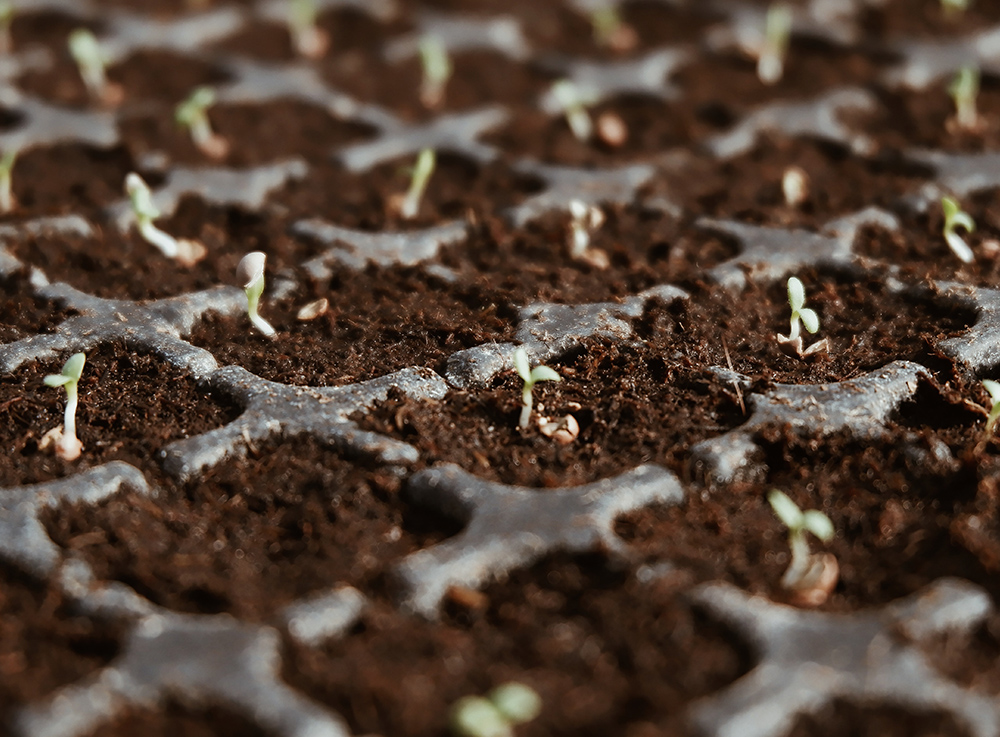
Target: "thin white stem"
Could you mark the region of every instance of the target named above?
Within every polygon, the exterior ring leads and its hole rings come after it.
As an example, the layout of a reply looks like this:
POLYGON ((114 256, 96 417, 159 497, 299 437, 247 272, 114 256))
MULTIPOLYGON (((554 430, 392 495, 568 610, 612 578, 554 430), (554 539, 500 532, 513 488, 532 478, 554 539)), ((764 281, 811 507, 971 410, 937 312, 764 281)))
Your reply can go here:
POLYGON ((276 335, 276 330, 270 323, 260 316, 258 310, 260 295, 252 293, 248 290, 248 316, 253 325, 265 335, 270 338, 276 335))
POLYGON ((14 203, 12 191, 12 179, 9 171, 0 172, 0 212, 6 213, 11 211, 14 207, 14 203))
POLYGON ((524 430, 529 426, 530 418, 533 407, 533 402, 532 391, 533 385, 526 383, 522 393, 522 408, 519 421, 519 427, 524 430))
POLYGON ((138 228, 141 235, 147 242, 156 247, 168 258, 177 258, 180 251, 177 241, 173 237, 156 227, 151 220, 143 219, 138 220, 138 228))
POLYGON ((63 434, 64 438, 70 438, 74 443, 77 441, 75 416, 78 404, 78 391, 76 382, 73 381, 65 385, 67 396, 67 402, 64 414, 64 423, 63 434))

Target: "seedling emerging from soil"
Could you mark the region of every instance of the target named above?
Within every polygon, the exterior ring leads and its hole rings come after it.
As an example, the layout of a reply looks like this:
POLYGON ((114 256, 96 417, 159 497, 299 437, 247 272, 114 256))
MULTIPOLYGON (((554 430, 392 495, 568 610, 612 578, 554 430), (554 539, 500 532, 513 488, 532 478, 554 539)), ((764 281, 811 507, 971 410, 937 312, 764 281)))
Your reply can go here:
POLYGON ((765 28, 765 37, 758 57, 757 74, 762 83, 769 85, 777 83, 783 77, 784 62, 788 47, 792 26, 792 11, 788 6, 782 3, 774 3, 769 8, 766 15, 765 28))
POLYGON ((975 223, 971 216, 962 210, 958 202, 953 197, 944 196, 941 202, 944 219, 943 235, 948 245, 956 256, 965 263, 973 263, 974 255, 971 249, 960 235, 956 232, 956 228, 961 227, 971 234, 975 229, 975 223))
POLYGON ((789 530, 789 543, 791 551, 791 561, 781 580, 782 587, 792 592, 795 602, 801 605, 817 606, 826 600, 836 583, 839 573, 839 567, 835 557, 828 553, 812 554, 805 532, 811 533, 824 542, 829 542, 835 535, 833 524, 825 514, 816 510, 803 511, 784 493, 776 489, 769 492, 768 500, 776 515, 789 530))
POLYGON ((590 16, 594 40, 597 45, 619 52, 624 52, 633 49, 638 43, 638 35, 633 27, 624 22, 618 9, 615 5, 610 3, 593 9, 590 16))
POLYGON ((53 444, 57 456, 68 461, 74 460, 80 456, 83 446, 76 435, 76 420, 75 416, 78 403, 78 382, 81 377, 85 362, 85 354, 81 352, 70 357, 64 365, 61 373, 47 375, 43 380, 46 385, 52 387, 64 386, 67 396, 63 427, 55 429, 46 434, 41 443, 42 447, 53 444))
POLYGON ((809 196, 809 178, 806 172, 800 168, 795 166, 790 166, 785 170, 782 180, 782 189, 784 198, 787 206, 792 207, 797 207, 805 202, 809 196))
POLYGON ((993 435, 997 421, 1000 417, 1000 383, 992 380, 983 380, 982 385, 990 395, 991 403, 991 408, 986 423, 984 435, 987 438, 993 435))
POLYGON ((0 157, 0 212, 7 213, 13 210, 15 203, 12 191, 12 171, 18 154, 18 150, 9 150, 0 157))
POLYGON ((125 182, 125 190, 130 199, 138 230, 143 239, 160 250, 166 257, 174 259, 183 266, 191 266, 205 257, 206 249, 202 244, 196 241, 185 239, 176 239, 155 226, 153 220, 159 217, 161 213, 153 202, 150 190, 142 178, 133 172, 127 175, 125 182))
POLYGON ((941 0, 941 6, 945 17, 952 19, 959 17, 969 8, 969 0, 941 0))
POLYGON ((590 247, 591 234, 601 227, 605 221, 604 212, 597 206, 588 206, 580 200, 571 200, 569 204, 569 210, 572 217, 570 225, 569 238, 570 255, 572 259, 583 261, 597 268, 603 269, 609 267, 608 255, 602 250, 590 247))
POLYGON ((576 85, 566 78, 553 83, 552 94, 565 115, 566 120, 574 136, 583 143, 589 141, 593 133, 593 123, 587 109, 588 102, 580 92, 576 85))
POLYGON ((208 108, 215 103, 216 97, 213 89, 206 86, 200 86, 194 90, 188 98, 179 104, 175 110, 175 121, 180 125, 188 129, 196 146, 206 155, 214 159, 224 158, 228 154, 229 144, 225 139, 212 131, 207 112, 208 108))
POLYGON ((453 66, 446 49, 439 39, 433 36, 426 36, 420 41, 419 50, 423 73, 420 94, 421 103, 427 108, 432 109, 438 108, 443 102, 447 84, 453 72, 453 66))
POLYGON ((497 687, 485 697, 473 696, 463 697, 452 706, 450 722, 451 728, 458 737, 512 737, 515 726, 534 720, 541 711, 542 704, 541 699, 535 690, 524 684, 516 682, 510 682, 497 687))
POLYGON ((787 283, 788 302, 791 308, 790 333, 787 337, 778 333, 776 337, 782 351, 792 357, 804 358, 829 351, 829 343, 826 338, 804 349, 801 333, 801 325, 811 334, 815 334, 820 326, 818 315, 814 310, 804 307, 805 299, 805 293, 803 284, 797 277, 790 277, 787 283))
POLYGON ((965 66, 959 71, 947 90, 954 101, 956 112, 954 123, 960 130, 973 131, 979 128, 981 124, 976 102, 980 87, 980 73, 978 68, 974 66, 965 66))
POLYGON ((85 28, 78 28, 71 33, 68 40, 69 50, 77 65, 82 79, 92 99, 96 100, 106 105, 116 105, 121 102, 124 92, 121 86, 110 82, 107 78, 106 71, 107 58, 94 34, 85 28))
POLYGON ((533 406, 532 390, 535 384, 540 381, 561 381, 561 378, 557 372, 549 367, 542 364, 531 369, 526 351, 522 347, 515 350, 514 359, 515 367, 518 374, 524 382, 522 393, 522 409, 519 421, 519 427, 523 430, 528 427, 533 406))
POLYGON ((13 44, 11 32, 11 28, 15 11, 13 3, 8 0, 0 1, 0 54, 10 54, 13 50, 13 44))
POLYGON ((265 271, 266 254, 262 252, 252 252, 245 255, 238 264, 236 275, 238 283, 244 288, 248 303, 248 316, 252 324, 267 337, 272 337, 276 336, 276 331, 258 312, 259 304, 265 285, 264 275, 265 271))
POLYGON ((329 35, 317 26, 318 9, 315 0, 292 0, 289 6, 288 27, 293 45, 297 53, 307 58, 316 59, 322 57, 326 52, 329 46, 329 35))
POLYGON ((411 182, 408 191, 403 196, 397 195, 391 198, 389 205, 405 219, 412 219, 418 216, 420 204, 436 165, 436 156, 433 149, 425 148, 419 154, 415 165, 412 170, 411 182))

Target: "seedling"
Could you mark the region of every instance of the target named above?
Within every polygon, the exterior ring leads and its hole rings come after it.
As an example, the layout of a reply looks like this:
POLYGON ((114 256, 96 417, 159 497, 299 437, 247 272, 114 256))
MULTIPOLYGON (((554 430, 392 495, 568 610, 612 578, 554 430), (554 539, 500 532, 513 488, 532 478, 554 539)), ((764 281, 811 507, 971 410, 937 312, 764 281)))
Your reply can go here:
POLYGON ((941 0, 941 7, 946 18, 953 19, 959 17, 968 9, 971 0, 941 0))
POLYGON ((175 122, 189 130, 194 144, 205 154, 211 158, 218 159, 224 158, 228 154, 229 144, 225 139, 212 131, 207 112, 208 108, 215 103, 216 97, 214 90, 206 86, 200 86, 194 90, 190 96, 175 108, 175 122))
POLYGON ((983 380, 982 384, 990 396, 991 402, 991 408, 986 423, 984 437, 988 438, 993 435, 997 421, 1000 417, 1000 383, 993 380, 983 380))
POLYGON ((329 35, 317 26, 318 10, 315 0, 291 0, 289 7, 288 26, 293 45, 297 53, 307 58, 316 59, 322 57, 326 52, 329 46, 329 35))
POLYGON ((638 35, 633 27, 624 22, 618 9, 614 4, 608 3, 593 10, 590 15, 594 40, 597 45, 619 52, 624 52, 634 48, 638 42, 638 35))
POLYGON ((421 104, 430 109, 438 108, 443 102, 447 84, 453 72, 453 66, 446 49, 440 40, 433 36, 426 36, 420 41, 419 50, 423 73, 420 91, 421 104))
POLYGON ((248 253, 242 258, 237 267, 236 278, 245 291, 248 303, 248 316, 252 324, 265 335, 272 338, 276 335, 276 331, 258 312, 260 298, 263 293, 265 285, 264 275, 265 271, 266 254, 260 251, 248 253))
POLYGON ((777 83, 783 77, 784 63, 787 52, 792 26, 792 10, 783 3, 774 3, 768 8, 765 24, 765 37, 758 57, 757 74, 762 83, 769 85, 777 83))
POLYGON ((436 156, 433 149, 426 148, 421 151, 413 168, 409 190, 402 196, 396 195, 390 202, 390 206, 398 212, 401 217, 408 220, 416 217, 419 212, 420 204, 436 165, 436 156))
POLYGON ((452 731, 459 737, 512 737, 515 726, 532 721, 541 713, 542 703, 541 698, 535 690, 524 684, 516 682, 509 682, 494 689, 486 697, 468 696, 458 700, 452 707, 450 722, 452 731))
POLYGON ((805 532, 811 533, 823 542, 828 542, 833 539, 835 532, 832 522, 825 514, 816 510, 803 511, 783 492, 775 489, 770 491, 767 498, 776 515, 788 529, 791 561, 781 580, 782 587, 794 592, 797 603, 815 606, 824 602, 835 585, 839 572, 836 558, 830 554, 812 554, 805 532))
POLYGON ((96 100, 106 105, 117 105, 123 97, 123 90, 120 85, 109 82, 106 73, 106 65, 109 60, 93 33, 85 28, 78 28, 71 33, 68 40, 69 51, 77 65, 82 79, 92 99, 96 100))
POLYGON ((0 212, 5 213, 12 211, 15 205, 15 201, 12 191, 12 173, 18 153, 17 149, 12 149, 5 152, 0 159, 0 212))
POLYGON ((517 373, 524 382, 522 393, 522 409, 519 421, 519 427, 523 430, 528 427, 533 406, 532 390, 535 384, 540 381, 561 381, 561 378, 557 372, 549 367, 542 365, 531 368, 525 348, 519 347, 514 353, 514 362, 517 373))
POLYGON ((0 54, 10 54, 13 50, 13 44, 11 32, 11 28, 15 11, 13 3, 8 0, 2 0, 0 3, 0 54))
POLYGON ((965 263, 972 263, 974 259, 974 254, 963 238, 955 231, 960 226, 970 233, 975 230, 975 223, 971 216, 962 210, 957 200, 951 197, 945 196, 941 202, 944 218, 943 235, 949 247, 958 258, 965 263))
POLYGON ((551 93, 564 114, 567 122, 574 136, 583 143, 589 141, 593 133, 593 123, 586 107, 590 101, 585 98, 574 83, 567 79, 563 79, 554 83, 551 89, 551 93))
POLYGON ((829 351, 829 343, 826 338, 804 349, 801 333, 802 325, 810 334, 815 334, 820 326, 818 315, 814 310, 804 307, 805 299, 805 293, 803 284, 797 277, 790 277, 787 283, 788 302, 791 308, 790 329, 790 334, 786 336, 780 334, 776 336, 781 350, 788 355, 795 357, 804 358, 829 351))
POLYGON ((603 251, 590 246, 591 234, 601 227, 605 221, 604 212, 597 206, 588 206, 580 200, 570 200, 569 205, 569 210, 572 216, 569 233, 569 239, 570 255, 572 259, 586 262, 597 268, 607 268, 609 262, 607 254, 603 251))
POLYGON ((150 190, 142 178, 137 173, 133 172, 127 175, 125 182, 125 190, 129 197, 138 230, 143 239, 160 250, 166 257, 174 259, 183 266, 191 266, 205 257, 206 248, 199 242, 187 239, 176 239, 158 228, 152 221, 162 214, 153 202, 150 190))
POLYGON ((782 191, 787 206, 792 207, 797 207, 804 203, 809 197, 809 178, 807 173, 802 169, 796 166, 789 166, 785 171, 782 178, 782 191))
POLYGON ((85 354, 81 352, 73 355, 65 363, 60 374, 51 374, 44 377, 44 383, 51 387, 64 387, 67 395, 67 400, 62 428, 57 428, 47 433, 42 442, 43 447, 53 442, 56 456, 71 462, 80 456, 83 446, 76 435, 76 420, 75 416, 78 403, 78 382, 81 377, 85 362, 85 354))
POLYGON ((976 102, 980 87, 980 73, 978 68, 974 66, 966 66, 961 68, 947 90, 954 101, 956 110, 955 123, 960 130, 973 131, 979 128, 981 124, 976 102))

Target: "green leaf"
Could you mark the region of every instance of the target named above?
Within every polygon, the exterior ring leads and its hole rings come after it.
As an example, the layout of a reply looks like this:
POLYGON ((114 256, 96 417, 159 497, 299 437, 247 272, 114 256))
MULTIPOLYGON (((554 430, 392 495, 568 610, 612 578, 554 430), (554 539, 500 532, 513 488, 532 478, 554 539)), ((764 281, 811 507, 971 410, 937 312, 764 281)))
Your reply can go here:
POLYGON ((523 347, 518 347, 514 354, 514 364, 518 374, 524 382, 528 383, 532 382, 531 370, 526 351, 523 347))
POLYGON ((85 353, 79 352, 69 358, 63 367, 62 374, 74 381, 78 381, 82 374, 86 358, 85 353))
POLYGON ((819 328, 819 319, 817 313, 813 310, 809 308, 802 308, 799 312, 799 316, 806 330, 810 333, 816 333, 819 328))
POLYGON ((796 504, 784 493, 779 490, 775 489, 769 492, 767 498, 776 515, 789 530, 797 530, 801 529, 804 523, 803 514, 796 504))
POLYGON ((835 531, 832 521, 824 514, 816 510, 807 510, 803 515, 803 528, 809 531, 819 539, 825 542, 829 542, 835 536, 835 531))
POLYGON ((561 378, 555 370, 547 366, 541 365, 531 370, 530 376, 533 383, 537 383, 539 381, 561 381, 561 378))
POLYGON ((794 312, 800 311, 805 301, 805 293, 803 284, 799 279, 793 276, 788 279, 787 286, 789 304, 794 312))
POLYGON ((520 724, 530 722, 538 716, 542 708, 542 700, 538 693, 531 687, 519 682, 508 682, 497 687, 488 694, 489 699, 500 713, 512 724, 520 724))
POLYGON ((45 376, 43 380, 46 385, 52 387, 60 387, 72 381, 71 378, 61 374, 51 374, 46 376, 45 376))
POLYGON ((983 386, 989 394, 993 405, 996 405, 1000 400, 1000 383, 993 380, 987 380, 982 381, 983 386))

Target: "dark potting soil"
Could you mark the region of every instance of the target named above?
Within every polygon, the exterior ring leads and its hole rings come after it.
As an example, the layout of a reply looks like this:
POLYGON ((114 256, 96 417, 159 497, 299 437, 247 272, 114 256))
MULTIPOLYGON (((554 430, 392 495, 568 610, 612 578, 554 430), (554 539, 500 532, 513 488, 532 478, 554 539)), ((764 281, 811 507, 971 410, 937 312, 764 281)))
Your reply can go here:
POLYGON ((217 400, 208 392, 196 388, 194 380, 151 355, 137 353, 125 343, 104 344, 89 352, 79 387, 79 404, 77 412, 77 434, 85 449, 77 461, 65 461, 38 447, 41 437, 50 429, 62 426, 66 398, 63 390, 43 385, 44 375, 60 372, 65 359, 31 363, 0 379, 0 448, 0 488, 31 484, 61 478, 113 460, 122 460, 138 467, 149 478, 159 478, 159 453, 169 442, 209 431, 234 419, 239 411, 223 397, 217 400))
POLYGON ((965 36, 1000 22, 1000 7, 988 2, 970 2, 968 8, 958 13, 949 13, 938 0, 889 0, 877 6, 869 5, 863 16, 863 26, 872 38, 935 38, 965 36))
POLYGON ((367 380, 410 366, 436 366, 454 352, 483 343, 512 339, 514 312, 498 303, 489 290, 479 289, 477 285, 448 287, 419 268, 382 269, 371 267, 360 273, 340 267, 327 283, 304 287, 289 299, 263 305, 261 313, 279 333, 271 340, 254 329, 245 315, 233 318, 210 314, 196 326, 189 340, 213 353, 221 364, 237 364, 268 380, 314 386, 335 385, 367 380), (329 303, 329 311, 312 320, 298 321, 297 314, 303 306, 324 297, 329 303))
POLYGON ((28 280, 28 273, 19 272, 0 280, 0 343, 9 343, 41 333, 51 333, 63 320, 76 313, 58 308, 54 303, 36 295, 28 280))
POLYGON ((270 737, 270 733, 263 730, 244 715, 222 707, 212 706, 205 708, 188 707, 172 700, 159 709, 129 709, 111 721, 90 732, 86 737, 133 737, 138 734, 147 737, 230 737, 270 737))
POLYGON ((154 499, 129 491, 97 505, 68 505, 44 513, 43 520, 52 539, 88 562, 100 579, 121 580, 153 602, 178 611, 204 613, 227 611, 241 618, 258 621, 276 618, 282 607, 309 594, 319 594, 343 584, 351 584, 369 593, 385 589, 385 571, 402 557, 457 532, 454 524, 410 507, 399 498, 401 477, 390 469, 345 459, 309 436, 254 448, 249 458, 224 461, 194 482, 181 486, 168 483, 154 499))
POLYGON ((340 711, 356 734, 389 734, 411 737, 445 734, 449 706, 462 695, 484 692, 508 680, 524 681, 540 692, 544 705, 539 719, 518 729, 522 735, 684 735, 681 718, 686 704, 731 682, 750 668, 749 653, 724 629, 691 609, 667 581, 641 582, 629 574, 610 570, 602 558, 556 555, 484 588, 473 609, 449 604, 438 623, 407 617, 379 603, 366 612, 350 634, 321 648, 307 650, 290 644, 284 677, 293 685, 340 711), (676 668, 681 661, 691 667, 676 668))
POLYGON ((43 583, 5 565, 0 570, 2 581, 0 588, 0 717, 5 723, 15 708, 43 698, 59 687, 75 682, 109 663, 118 652, 124 629, 122 624, 80 615, 55 583, 43 583))

